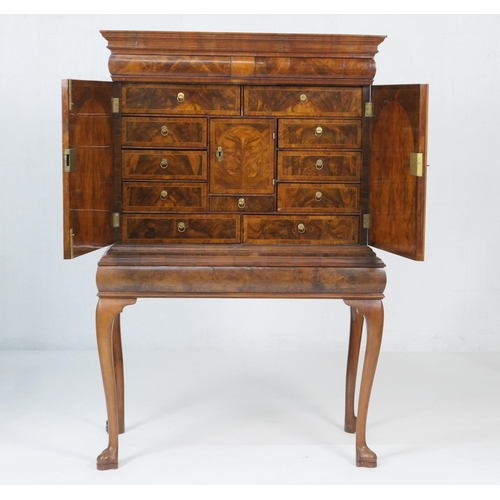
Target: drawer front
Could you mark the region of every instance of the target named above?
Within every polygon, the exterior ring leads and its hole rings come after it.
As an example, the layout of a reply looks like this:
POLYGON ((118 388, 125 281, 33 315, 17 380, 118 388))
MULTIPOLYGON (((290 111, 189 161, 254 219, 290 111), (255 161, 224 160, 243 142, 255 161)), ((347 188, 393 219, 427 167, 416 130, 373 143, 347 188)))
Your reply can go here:
POLYGON ((134 117, 126 117, 122 119, 122 145, 126 147, 132 147, 195 148, 204 148, 207 144, 207 120, 203 118, 186 118, 164 117, 160 118, 134 117))
POLYGON ((337 152, 323 151, 319 152, 309 151, 303 151, 299 152, 291 151, 280 151, 278 154, 278 173, 277 175, 279 180, 301 181, 317 181, 321 180, 330 181, 359 181, 361 177, 362 159, 362 154, 357 152, 337 152))
POLYGON ((155 180, 174 179, 207 180, 207 153, 204 151, 184 152, 168 151, 128 151, 124 150, 122 154, 122 177, 125 179, 136 179, 155 180))
POLYGON ((182 115, 186 114, 193 115, 240 115, 240 87, 232 85, 191 85, 179 84, 171 85, 149 84, 124 84, 122 88, 122 113, 129 114, 177 114, 182 115))
POLYGON ((210 211, 215 212, 273 212, 275 203, 273 196, 211 196, 209 202, 210 211))
POLYGON ((123 182, 123 211, 172 211, 193 212, 206 210, 206 184, 202 183, 173 183, 123 182))
POLYGON ((244 106, 245 114, 252 116, 329 116, 358 118, 362 116, 362 88, 324 87, 320 88, 316 87, 278 87, 246 86, 244 90, 244 106))
POLYGON ((357 244, 359 240, 359 216, 353 216, 252 216, 243 216, 243 243, 268 244, 291 243, 318 244, 357 244))
POLYGON ((360 187, 356 184, 280 184, 278 187, 278 199, 277 203, 279 212, 296 213, 302 212, 306 213, 310 212, 349 213, 359 212, 360 208, 360 187))
POLYGON ((123 220, 123 241, 133 243, 180 243, 184 242, 195 243, 240 243, 240 215, 233 215, 176 215, 171 217, 161 216, 152 217, 148 216, 124 215, 123 220))
POLYGON ((361 148, 362 128, 360 120, 301 120, 283 119, 278 121, 278 144, 280 148, 301 149, 309 148, 318 149, 330 149, 334 148, 357 149, 361 148))

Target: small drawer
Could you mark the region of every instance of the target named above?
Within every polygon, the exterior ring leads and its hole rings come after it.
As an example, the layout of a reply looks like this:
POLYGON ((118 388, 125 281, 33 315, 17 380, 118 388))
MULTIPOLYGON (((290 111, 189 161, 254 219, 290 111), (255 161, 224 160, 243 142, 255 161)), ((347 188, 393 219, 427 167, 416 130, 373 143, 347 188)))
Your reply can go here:
POLYGON ((210 211, 215 212, 274 212, 275 199, 274 196, 212 196, 209 200, 210 211))
POLYGON ((163 179, 190 180, 207 180, 207 153, 204 151, 181 152, 173 151, 158 151, 124 150, 122 154, 122 177, 126 179, 165 180, 163 179))
POLYGON ((123 211, 174 211, 192 212, 205 211, 207 202, 206 191, 207 193, 206 184, 202 183, 180 183, 138 182, 123 182, 123 211))
POLYGON ((332 213, 352 213, 359 212, 360 208, 360 188, 358 184, 279 184, 277 204, 278 212, 291 213, 327 212, 332 213))
POLYGON ((160 118, 134 117, 127 117, 122 119, 122 145, 125 147, 145 147, 149 148, 153 147, 172 148, 204 148, 207 144, 207 120, 203 118, 177 118, 168 116, 160 118))
POLYGON ((249 215, 243 217, 243 243, 268 244, 293 243, 316 244, 343 244, 350 245, 359 243, 359 216, 353 216, 253 216, 249 215))
POLYGON ((300 181, 317 181, 321 180, 330 181, 341 181, 339 182, 352 181, 357 182, 361 179, 362 159, 362 154, 359 152, 339 152, 323 151, 319 152, 311 151, 280 151, 278 154, 278 172, 277 176, 279 180, 300 181))
POLYGON ((195 85, 177 84, 173 85, 153 84, 123 84, 122 89, 122 114, 147 114, 210 115, 240 115, 240 87, 233 85, 195 85))
POLYGON ((150 243, 154 242, 161 243, 240 243, 240 216, 234 215, 177 215, 172 217, 160 216, 153 217, 149 216, 124 215, 123 220, 123 241, 133 243, 150 243))
POLYGON ((332 87, 282 87, 248 86, 244 89, 244 106, 245 114, 251 116, 295 116, 299 117, 316 116, 327 116, 345 118, 362 118, 362 88, 332 87))
POLYGON ((318 149, 331 149, 335 148, 354 149, 361 149, 362 131, 361 120, 327 120, 329 119, 305 120, 282 119, 278 121, 278 145, 280 148, 301 149, 309 148, 318 149))

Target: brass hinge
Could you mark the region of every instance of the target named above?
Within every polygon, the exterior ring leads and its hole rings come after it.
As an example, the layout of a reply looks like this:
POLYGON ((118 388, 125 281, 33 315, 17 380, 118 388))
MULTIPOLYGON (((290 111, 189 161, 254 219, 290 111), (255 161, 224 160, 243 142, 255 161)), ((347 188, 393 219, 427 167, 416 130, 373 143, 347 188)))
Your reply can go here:
POLYGON ((362 224, 363 229, 369 229, 371 226, 371 218, 370 214, 363 214, 363 226, 362 224))
POLYGON ((112 213, 112 227, 115 228, 119 228, 120 226, 120 213, 116 212, 112 213))
POLYGON ((373 117, 373 103, 372 101, 369 101, 365 102, 365 117, 373 117))
POLYGON ((120 109, 120 102, 119 98, 113 98, 111 99, 112 103, 112 112, 115 113, 119 113, 120 109))
POLYGON ((73 259, 74 257, 74 232, 72 227, 70 230, 69 238, 70 246, 70 258, 73 259))
POLYGON ((65 149, 64 152, 64 172, 69 173, 76 171, 77 161, 77 156, 75 147, 70 149, 65 149))
POLYGON ((423 176, 423 154, 421 153, 410 153, 410 174, 414 176, 421 177, 423 176))

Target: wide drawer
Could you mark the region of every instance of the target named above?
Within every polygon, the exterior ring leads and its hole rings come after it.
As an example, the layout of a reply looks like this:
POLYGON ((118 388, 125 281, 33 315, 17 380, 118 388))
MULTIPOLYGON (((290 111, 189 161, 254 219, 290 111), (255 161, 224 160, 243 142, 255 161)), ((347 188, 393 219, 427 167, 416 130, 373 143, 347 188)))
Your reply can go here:
POLYGON ((362 117, 362 88, 330 87, 284 87, 248 86, 244 88, 244 109, 246 115, 255 116, 329 116, 357 118, 362 117))
POLYGON ((240 215, 190 215, 184 216, 180 215, 171 217, 164 216, 124 215, 123 220, 123 241, 133 243, 180 243, 184 242, 193 243, 240 243, 240 215))
POLYGON ((204 118, 186 118, 164 117, 159 118, 137 117, 126 117, 122 119, 122 145, 126 147, 143 147, 202 148, 207 146, 207 120, 204 118))
POLYGON ((315 181, 325 180, 332 181, 359 181, 361 177, 362 159, 362 155, 360 152, 304 151, 280 151, 278 154, 278 172, 277 176, 279 180, 302 181, 314 180, 315 181))
POLYGON ((359 216, 253 216, 249 215, 243 217, 243 239, 244 243, 268 244, 291 243, 318 244, 357 244, 359 240, 359 216))
POLYGON ((209 200, 210 211, 215 212, 274 212, 275 200, 274 196, 212 196, 209 200))
POLYGON ((361 149, 362 131, 361 120, 299 119, 301 120, 285 119, 278 120, 278 146, 281 148, 302 149, 306 148, 321 149, 343 148, 348 149, 361 149))
POLYGON ((122 186, 123 188, 123 211, 179 211, 188 212, 205 211, 207 202, 206 194, 207 190, 205 183, 175 183, 145 182, 124 182, 122 186))
POLYGON ((358 184, 279 184, 278 189, 277 206, 279 212, 306 212, 352 213, 360 211, 360 188, 358 184))
POLYGON ((154 180, 175 179, 206 180, 207 176, 207 153, 204 151, 158 151, 124 150, 122 153, 122 177, 125 179, 137 179, 154 180))
POLYGON ((240 115, 240 87, 233 85, 195 85, 177 84, 173 85, 153 84, 124 84, 122 88, 122 113, 149 114, 230 115, 240 115))

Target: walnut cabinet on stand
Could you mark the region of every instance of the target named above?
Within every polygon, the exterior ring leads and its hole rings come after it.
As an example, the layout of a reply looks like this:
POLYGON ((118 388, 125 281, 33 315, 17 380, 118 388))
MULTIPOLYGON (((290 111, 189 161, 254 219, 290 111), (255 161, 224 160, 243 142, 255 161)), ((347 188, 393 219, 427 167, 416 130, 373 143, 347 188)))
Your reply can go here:
POLYGON ((383 331, 383 294, 386 282, 385 267, 370 245, 415 260, 423 260, 425 201, 427 108, 427 85, 374 85, 375 57, 383 36, 102 31, 110 50, 110 82, 63 80, 64 258, 72 258, 109 245, 97 268, 98 303, 96 317, 97 340, 108 418, 108 446, 97 458, 98 470, 118 468, 118 434, 124 432, 124 391, 120 325, 120 312, 138 299, 151 297, 306 298, 343 299, 350 309, 350 330, 346 380, 345 431, 356 434, 356 465, 375 468, 378 457, 366 444, 367 412, 383 331), (357 412, 355 408, 356 377, 364 323, 366 327, 366 350, 362 367, 357 412))

